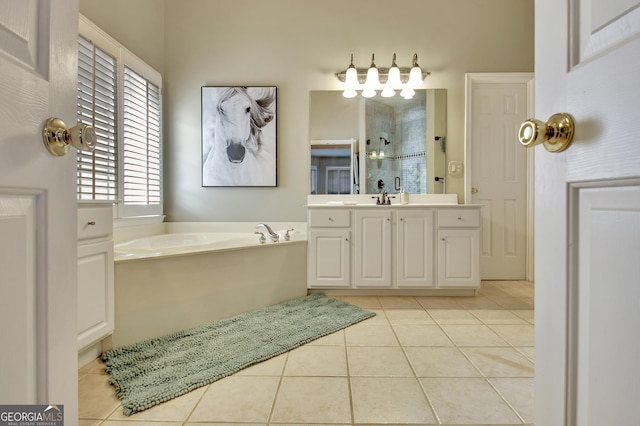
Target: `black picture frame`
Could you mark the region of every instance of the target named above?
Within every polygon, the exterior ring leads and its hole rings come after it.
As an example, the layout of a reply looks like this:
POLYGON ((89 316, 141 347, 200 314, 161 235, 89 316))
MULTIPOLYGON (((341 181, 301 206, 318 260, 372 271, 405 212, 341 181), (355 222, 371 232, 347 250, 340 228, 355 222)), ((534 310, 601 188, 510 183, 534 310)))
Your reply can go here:
POLYGON ((202 187, 277 187, 277 86, 201 86, 201 103, 202 187))

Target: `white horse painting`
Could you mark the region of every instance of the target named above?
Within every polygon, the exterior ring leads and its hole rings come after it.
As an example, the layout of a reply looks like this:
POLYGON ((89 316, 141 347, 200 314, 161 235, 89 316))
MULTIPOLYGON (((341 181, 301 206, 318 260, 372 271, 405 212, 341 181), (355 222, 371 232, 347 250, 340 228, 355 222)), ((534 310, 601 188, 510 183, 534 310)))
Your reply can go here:
POLYGON ((203 186, 276 186, 276 87, 202 87, 202 172, 203 186))

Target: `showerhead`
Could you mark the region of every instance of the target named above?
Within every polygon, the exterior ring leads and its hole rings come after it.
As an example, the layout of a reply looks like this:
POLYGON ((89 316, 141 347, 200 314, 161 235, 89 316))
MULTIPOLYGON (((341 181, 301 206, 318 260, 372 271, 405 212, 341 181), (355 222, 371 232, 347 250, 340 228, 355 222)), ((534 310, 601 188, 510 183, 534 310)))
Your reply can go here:
POLYGON ((385 143, 383 144, 386 145, 387 145, 391 143, 391 141, 383 137, 380 137, 380 141, 385 143))

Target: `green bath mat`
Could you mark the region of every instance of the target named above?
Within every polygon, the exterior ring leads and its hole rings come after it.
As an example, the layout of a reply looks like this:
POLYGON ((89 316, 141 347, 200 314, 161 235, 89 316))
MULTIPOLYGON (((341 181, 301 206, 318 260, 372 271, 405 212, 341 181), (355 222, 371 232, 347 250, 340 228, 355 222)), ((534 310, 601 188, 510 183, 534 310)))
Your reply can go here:
POLYGON ((315 294, 239 315, 228 319, 213 322, 169 335, 125 346, 106 352, 102 355, 111 382, 116 388, 116 395, 121 399, 124 414, 129 415, 139 412, 213 382, 254 364, 281 354, 316 339, 371 317, 375 314, 345 302, 319 294, 315 294))

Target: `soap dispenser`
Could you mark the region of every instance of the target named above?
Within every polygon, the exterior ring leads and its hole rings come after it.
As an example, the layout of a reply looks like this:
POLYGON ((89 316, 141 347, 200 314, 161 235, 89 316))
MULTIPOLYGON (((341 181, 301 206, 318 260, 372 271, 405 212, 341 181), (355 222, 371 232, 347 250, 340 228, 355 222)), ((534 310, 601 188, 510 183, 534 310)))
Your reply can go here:
POLYGON ((400 196, 401 204, 405 205, 408 204, 409 204, 409 193, 406 192, 403 186, 401 189, 400 196))

